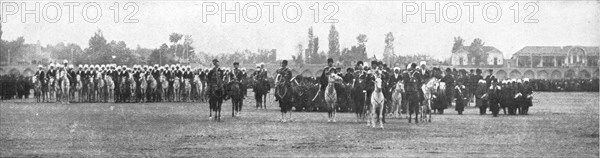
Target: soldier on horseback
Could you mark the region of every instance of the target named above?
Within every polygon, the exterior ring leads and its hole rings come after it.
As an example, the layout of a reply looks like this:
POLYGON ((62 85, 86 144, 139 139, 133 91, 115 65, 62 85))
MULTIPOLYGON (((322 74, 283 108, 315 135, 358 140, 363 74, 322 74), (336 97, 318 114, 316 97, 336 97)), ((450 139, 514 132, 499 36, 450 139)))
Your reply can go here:
POLYGON ((252 75, 256 82, 253 88, 254 93, 255 91, 256 109, 264 107, 266 110, 266 99, 267 95, 265 94, 269 93, 271 87, 267 79, 267 71, 264 67, 264 63, 263 65, 262 63, 257 65, 257 68, 252 75))
POLYGON ((213 63, 214 67, 208 72, 207 77, 207 94, 209 98, 210 114, 209 119, 212 119, 212 111, 215 111, 215 119, 220 121, 220 119, 221 105, 225 94, 224 87, 223 77, 224 72, 219 66, 219 62, 217 59, 213 59, 213 63))
POLYGON ((280 105, 281 110, 282 122, 286 122, 287 120, 285 118, 285 114, 289 112, 289 118, 290 122, 291 120, 292 98, 291 97, 293 93, 291 86, 292 74, 291 70, 287 67, 288 62, 287 60, 283 60, 281 64, 281 68, 276 71, 277 75, 276 80, 275 78, 276 83, 275 96, 278 100, 280 105))

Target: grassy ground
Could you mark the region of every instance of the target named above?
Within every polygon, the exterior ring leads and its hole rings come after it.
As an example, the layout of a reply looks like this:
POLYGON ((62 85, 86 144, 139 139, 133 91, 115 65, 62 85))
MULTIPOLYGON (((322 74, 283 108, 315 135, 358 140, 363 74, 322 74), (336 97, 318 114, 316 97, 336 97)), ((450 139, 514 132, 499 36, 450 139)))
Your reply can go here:
POLYGON ((327 123, 327 113, 293 113, 294 122, 283 123, 278 122, 280 115, 276 104, 271 104, 268 110, 257 110, 252 107, 251 100, 247 101, 242 118, 232 118, 230 102, 224 105, 223 122, 208 121, 208 105, 204 103, 191 103, 103 104, 75 104, 67 105, 44 103, 19 103, 19 101, 5 101, 0 104, 0 157, 26 156, 57 157, 226 157, 269 156, 283 157, 296 156, 336 156, 447 157, 517 156, 552 157, 599 157, 599 93, 537 93, 533 105, 528 116, 502 116, 494 118, 489 115, 480 116, 476 108, 467 108, 464 115, 457 115, 453 109, 448 109, 444 115, 434 115, 432 123, 409 124, 406 119, 388 119, 385 130, 368 128, 365 123, 355 123, 355 115, 348 113, 338 114, 338 123, 327 123))

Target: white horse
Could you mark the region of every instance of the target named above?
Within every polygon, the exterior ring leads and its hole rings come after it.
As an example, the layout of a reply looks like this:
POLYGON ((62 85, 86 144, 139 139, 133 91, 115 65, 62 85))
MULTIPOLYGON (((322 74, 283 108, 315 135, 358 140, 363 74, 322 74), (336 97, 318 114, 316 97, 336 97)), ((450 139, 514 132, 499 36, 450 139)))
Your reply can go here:
POLYGON ((193 81, 195 84, 195 88, 197 93, 195 97, 194 95, 195 100, 203 100, 201 99, 204 95, 203 90, 204 88, 203 83, 200 78, 199 75, 194 75, 194 81, 193 81))
POLYGON ((167 80, 165 75, 163 74, 161 74, 160 78, 161 86, 161 90, 162 100, 164 101, 168 100, 167 96, 168 97, 167 93, 169 88, 169 84, 167 80))
POLYGON ((105 80, 107 97, 106 100, 110 100, 112 96, 112 99, 114 99, 114 96, 115 84, 111 76, 109 75, 105 75, 105 80))
POLYGON ((103 75, 99 74, 98 73, 96 81, 96 85, 97 97, 96 97, 99 102, 101 102, 105 100, 105 84, 104 80, 101 76, 103 75))
POLYGON ((342 78, 334 73, 330 73, 330 75, 328 75, 328 84, 326 88, 324 93, 325 99, 326 104, 327 104, 329 109, 328 112, 328 122, 336 122, 336 118, 337 100, 338 99, 336 90, 335 89, 335 85, 336 83, 340 83, 342 80, 342 78))
POLYGON ((371 120, 366 123, 371 126, 375 128, 377 120, 379 122, 380 128, 384 129, 382 118, 383 120, 383 115, 384 103, 385 99, 382 90, 382 82, 381 75, 379 71, 376 71, 375 76, 375 81, 374 90, 370 99, 371 99, 370 112, 371 120))
MULTIPOLYGON (((404 82, 402 81, 398 81, 395 85, 395 87, 392 92, 392 105, 391 116, 398 118, 402 117, 401 116, 400 108, 401 110, 402 108, 402 98, 403 94, 405 91, 404 82)), ((407 108, 406 108, 407 110, 409 109, 407 108)))
POLYGON ((173 81, 173 99, 174 97, 173 101, 176 102, 182 101, 181 100, 181 87, 180 83, 181 85, 180 79, 179 77, 175 77, 173 81))
POLYGON ((422 85, 421 89, 423 92, 425 100, 425 103, 421 104, 420 109, 418 112, 421 114, 421 120, 423 121, 427 121, 431 122, 431 115, 432 111, 431 104, 434 96, 433 93, 436 93, 440 83, 439 79, 432 77, 426 82, 427 83, 422 85), (425 114, 428 113, 428 115, 425 114))
POLYGON ((183 81, 184 86, 182 95, 183 93, 184 101, 186 101, 187 103, 187 101, 192 99, 191 94, 191 92, 192 88, 191 83, 188 78, 184 78, 183 81))
POLYGON ((141 97, 140 102, 146 102, 147 100, 146 92, 148 85, 147 79, 145 76, 144 78, 145 74, 146 73, 140 73, 139 76, 140 76, 138 82, 140 82, 140 94, 139 94, 141 97))
POLYGON ((70 104, 70 84, 69 78, 67 77, 67 73, 66 71, 62 71, 60 76, 62 80, 60 86, 61 84, 61 102, 64 104, 70 104))

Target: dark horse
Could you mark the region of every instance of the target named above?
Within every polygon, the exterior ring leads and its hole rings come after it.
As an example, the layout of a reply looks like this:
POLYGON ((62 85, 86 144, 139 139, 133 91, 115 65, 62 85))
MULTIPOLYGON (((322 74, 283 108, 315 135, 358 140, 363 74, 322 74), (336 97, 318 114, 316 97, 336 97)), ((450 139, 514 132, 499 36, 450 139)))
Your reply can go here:
POLYGON ((241 88, 241 83, 237 81, 233 81, 229 83, 227 87, 227 96, 232 99, 232 117, 235 117, 241 112, 243 103, 243 92, 241 88))
POLYGON ((211 86, 208 92, 209 102, 210 113, 209 116, 211 120, 212 118, 212 113, 214 110, 215 114, 215 120, 220 121, 221 115, 221 111, 222 103, 225 97, 225 90, 222 85, 209 85, 211 86))
POLYGON ((253 90, 255 94, 254 96, 256 101, 256 108, 262 108, 267 109, 266 102, 266 100, 267 94, 270 88, 270 86, 267 80, 259 79, 257 79, 253 88, 253 90))
POLYGON ((294 89, 290 84, 286 84, 283 82, 279 82, 279 83, 276 87, 276 92, 275 97, 277 97, 281 110, 282 120, 281 118, 282 123, 287 121, 285 118, 285 114, 289 113, 289 119, 291 122, 291 110, 293 106, 294 100, 294 89))
POLYGON ((352 89, 351 96, 353 99, 354 107, 353 107, 357 117, 357 122, 359 122, 366 119, 365 114, 367 101, 366 103, 367 98, 366 93, 365 82, 361 79, 356 79, 352 89))

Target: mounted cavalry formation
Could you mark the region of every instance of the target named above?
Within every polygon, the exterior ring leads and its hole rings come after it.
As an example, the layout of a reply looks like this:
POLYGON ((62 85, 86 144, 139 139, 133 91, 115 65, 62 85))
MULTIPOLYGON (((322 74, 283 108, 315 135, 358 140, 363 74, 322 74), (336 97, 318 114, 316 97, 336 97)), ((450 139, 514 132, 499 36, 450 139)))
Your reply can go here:
MULTIPOLYGON (((501 111, 508 115, 527 114, 533 97, 532 89, 528 79, 499 81, 493 76, 482 77, 481 69, 468 75, 465 71, 458 71, 448 68, 444 71, 436 67, 428 69, 425 62, 408 64, 406 70, 395 67, 391 69, 379 61, 373 61, 368 67, 360 60, 354 68, 348 68, 345 74, 341 72, 341 68, 335 68, 333 59, 328 59, 328 65, 323 69, 323 73, 315 81, 299 76, 294 77, 285 60, 281 62, 281 68, 276 70, 273 95, 280 108, 282 122, 293 121, 291 113, 293 109, 302 110, 306 104, 321 104, 325 106, 314 106, 328 112, 328 122, 337 122, 336 114, 341 111, 354 111, 358 122, 366 122, 369 126, 382 128, 386 118, 408 118, 408 122, 431 122, 433 113, 443 114, 445 109, 454 105, 459 115, 463 113, 465 107, 473 100, 480 109, 480 114, 485 114, 488 108, 496 117, 501 111)), ((258 64, 255 71, 248 77, 244 68, 239 68, 239 63, 234 63, 232 68, 221 68, 218 60, 214 59, 212 69, 192 69, 188 66, 174 65, 134 66, 130 69, 126 66, 106 65, 81 65, 76 68, 65 61, 61 64, 50 64, 47 71, 42 65, 31 80, 34 86, 36 102, 59 102, 66 104, 73 102, 115 102, 119 103, 138 102, 209 102, 209 118, 220 122, 223 102, 232 99, 232 117, 240 117, 248 87, 252 87, 257 108, 267 108, 267 96, 272 88, 264 64, 258 64)))

